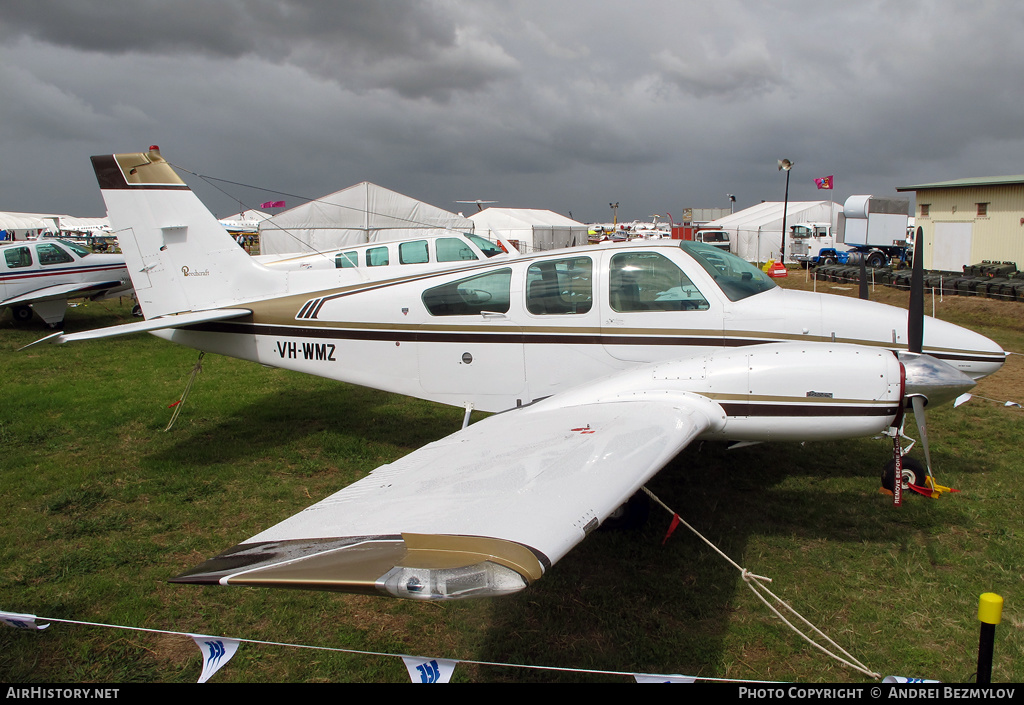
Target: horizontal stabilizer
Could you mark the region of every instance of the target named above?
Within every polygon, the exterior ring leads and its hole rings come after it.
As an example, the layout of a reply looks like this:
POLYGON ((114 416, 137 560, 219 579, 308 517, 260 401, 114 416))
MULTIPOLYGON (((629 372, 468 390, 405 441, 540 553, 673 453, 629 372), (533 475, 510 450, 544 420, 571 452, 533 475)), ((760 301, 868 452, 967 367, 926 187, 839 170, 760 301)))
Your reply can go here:
POLYGON ((78 341, 125 336, 137 333, 173 328, 181 328, 202 323, 239 318, 251 315, 251 309, 218 309, 165 316, 143 321, 69 334, 57 333, 43 338, 21 348, 21 350, 43 343, 60 344, 78 341))

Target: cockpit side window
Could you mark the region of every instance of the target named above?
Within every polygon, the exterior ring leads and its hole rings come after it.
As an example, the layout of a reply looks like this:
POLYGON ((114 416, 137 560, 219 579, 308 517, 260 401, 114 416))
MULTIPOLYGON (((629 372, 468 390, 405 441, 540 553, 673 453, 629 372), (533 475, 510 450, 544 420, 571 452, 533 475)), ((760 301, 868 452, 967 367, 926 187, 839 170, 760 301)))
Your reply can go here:
POLYGON ((588 256, 535 263, 528 268, 526 289, 528 311, 533 314, 582 314, 590 311, 593 303, 592 280, 592 261, 588 256))
POLYGON ((428 289, 422 293, 422 300, 430 315, 437 316, 476 315, 484 312, 507 313, 510 307, 511 267, 459 280, 428 289))
POLYGON ((11 247, 4 250, 5 261, 8 268, 15 269, 13 268, 27 267, 32 265, 32 259, 30 249, 27 247, 11 247))
POLYGON ((37 254, 41 265, 49 265, 69 263, 74 263, 74 258, 64 250, 52 243, 36 244, 37 254))
POLYGON ((436 257, 438 262, 468 261, 477 260, 478 258, 471 248, 463 240, 456 238, 441 238, 436 241, 436 257))
POLYGON ((682 270, 667 258, 655 252, 629 252, 614 255, 611 260, 609 290, 611 308, 617 312, 705 310, 710 309, 710 304, 682 270))

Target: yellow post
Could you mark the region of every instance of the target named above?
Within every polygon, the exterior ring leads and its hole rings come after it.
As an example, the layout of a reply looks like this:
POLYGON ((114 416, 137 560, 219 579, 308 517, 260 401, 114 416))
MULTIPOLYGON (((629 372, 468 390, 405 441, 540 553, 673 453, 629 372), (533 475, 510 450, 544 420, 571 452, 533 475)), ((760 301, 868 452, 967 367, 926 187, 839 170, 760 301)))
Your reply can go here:
POLYGON ((995 593, 985 593, 980 596, 978 612, 978 618, 981 623, 977 674, 976 683, 991 683, 991 675, 995 627, 1001 620, 1003 598, 995 593))

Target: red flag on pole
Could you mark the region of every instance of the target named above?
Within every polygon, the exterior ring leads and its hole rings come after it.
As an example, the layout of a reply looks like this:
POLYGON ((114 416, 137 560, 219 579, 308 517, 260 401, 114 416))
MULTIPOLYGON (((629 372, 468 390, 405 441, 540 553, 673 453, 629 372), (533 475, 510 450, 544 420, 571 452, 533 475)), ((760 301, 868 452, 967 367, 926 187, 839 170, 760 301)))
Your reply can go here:
POLYGON ((815 178, 814 181, 816 185, 819 190, 825 189, 829 190, 833 189, 833 184, 834 174, 829 176, 820 178, 815 178))

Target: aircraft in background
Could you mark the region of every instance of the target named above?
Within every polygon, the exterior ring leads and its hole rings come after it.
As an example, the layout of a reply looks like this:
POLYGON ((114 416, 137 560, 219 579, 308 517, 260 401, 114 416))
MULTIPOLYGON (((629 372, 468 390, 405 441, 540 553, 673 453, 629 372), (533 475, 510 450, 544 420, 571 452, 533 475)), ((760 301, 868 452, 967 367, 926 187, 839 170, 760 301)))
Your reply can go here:
POLYGON ((516 592, 539 578, 691 442, 704 439, 743 442, 846 439, 888 433, 894 440, 894 461, 900 459, 904 408, 913 405, 919 425, 924 426, 924 406, 948 402, 1003 365, 1005 354, 995 342, 968 330, 930 317, 909 333, 907 311, 871 302, 779 288, 759 269, 732 255, 701 243, 654 240, 415 267, 347 267, 293 271, 271 270, 245 255, 154 147, 147 152, 93 157, 94 169, 147 321, 41 339, 57 343, 148 331, 181 345, 466 408, 500 412, 416 451, 180 576, 173 582, 317 589, 435 600, 516 592))
POLYGON ((41 239, 32 241, 0 243, 0 307, 10 307, 15 322, 28 322, 35 311, 51 329, 63 322, 69 299, 84 298, 94 300, 132 294, 132 286, 123 255, 98 254, 72 242, 56 239, 41 239))

